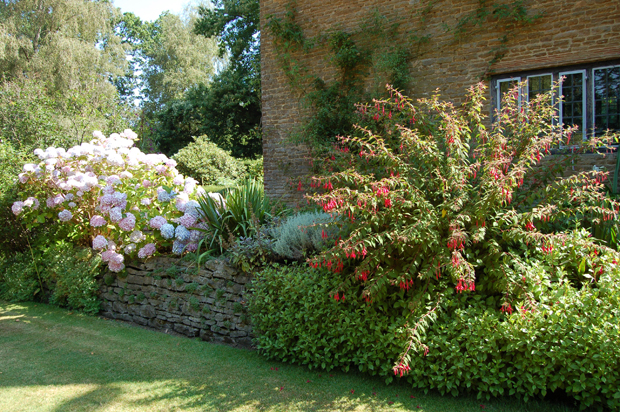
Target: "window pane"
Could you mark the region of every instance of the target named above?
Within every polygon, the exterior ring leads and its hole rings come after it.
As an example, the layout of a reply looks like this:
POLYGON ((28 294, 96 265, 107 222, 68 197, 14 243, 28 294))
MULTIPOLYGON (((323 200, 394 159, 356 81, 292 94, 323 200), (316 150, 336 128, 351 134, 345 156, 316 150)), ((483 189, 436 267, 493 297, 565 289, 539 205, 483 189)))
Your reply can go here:
POLYGON ((584 103, 583 98, 583 73, 571 73, 563 75, 564 79, 561 86, 561 93, 563 96, 561 119, 562 123, 567 126, 577 125, 580 131, 584 130, 583 114, 584 112, 583 107, 584 103))
POLYGON ((595 122, 595 131, 597 135, 601 135, 608 129, 618 132, 620 131, 620 66, 593 70, 594 80, 595 122))
MULTIPOLYGON (((518 79, 498 80, 498 89, 499 93, 498 98, 498 107, 500 111, 504 106, 504 99, 505 99, 504 95, 513 88, 517 85, 521 78, 516 78, 518 79)), ((517 100, 519 96, 515 96, 515 100, 517 100)))
POLYGON ((530 100, 535 98, 539 94, 551 91, 552 81, 552 77, 549 73, 548 75, 532 76, 528 78, 528 97, 530 100))

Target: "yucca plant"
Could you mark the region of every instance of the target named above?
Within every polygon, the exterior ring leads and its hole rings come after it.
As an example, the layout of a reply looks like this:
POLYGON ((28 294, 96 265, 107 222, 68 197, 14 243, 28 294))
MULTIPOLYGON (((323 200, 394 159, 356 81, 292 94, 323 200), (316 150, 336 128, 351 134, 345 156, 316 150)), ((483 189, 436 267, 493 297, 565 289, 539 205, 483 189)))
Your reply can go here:
POLYGON ((202 242, 207 249, 214 252, 223 253, 227 245, 239 237, 252 237, 261 225, 275 216, 283 213, 284 209, 271 201, 264 194, 263 182, 252 179, 246 179, 236 188, 231 189, 224 193, 225 202, 221 202, 208 195, 201 196, 198 200, 202 219, 207 225, 209 229, 202 229, 210 234, 202 242))

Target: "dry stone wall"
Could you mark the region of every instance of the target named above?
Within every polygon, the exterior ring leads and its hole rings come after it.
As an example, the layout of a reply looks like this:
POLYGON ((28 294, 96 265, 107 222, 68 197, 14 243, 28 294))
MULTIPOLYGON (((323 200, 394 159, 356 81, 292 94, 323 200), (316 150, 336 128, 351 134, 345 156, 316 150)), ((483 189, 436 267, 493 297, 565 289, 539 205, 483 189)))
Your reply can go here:
POLYGON ((207 341, 230 344, 243 347, 251 347, 253 335, 246 309, 246 286, 251 279, 249 275, 240 273, 221 260, 210 260, 198 270, 195 263, 169 257, 158 257, 143 261, 127 262, 126 277, 117 277, 110 273, 105 276, 100 291, 102 302, 102 316, 127 321, 165 331, 174 332, 191 337, 198 337, 207 341))

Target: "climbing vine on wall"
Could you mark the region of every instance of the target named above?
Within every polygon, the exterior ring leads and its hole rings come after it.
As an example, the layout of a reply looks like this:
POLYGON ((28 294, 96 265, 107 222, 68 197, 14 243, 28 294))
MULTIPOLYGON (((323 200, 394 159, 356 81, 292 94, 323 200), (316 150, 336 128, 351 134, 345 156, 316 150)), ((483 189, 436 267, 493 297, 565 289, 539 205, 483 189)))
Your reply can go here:
POLYGON ((452 26, 446 24, 444 27, 447 31, 453 33, 456 41, 465 40, 470 38, 491 27, 502 34, 498 39, 499 44, 488 51, 491 57, 488 64, 489 70, 483 75, 488 76, 492 71, 491 66, 501 60, 507 52, 509 42, 516 34, 518 29, 534 23, 538 19, 542 17, 541 13, 532 14, 530 10, 526 7, 525 0, 516 0, 500 3, 496 3, 490 0, 478 0, 478 5, 476 9, 462 17, 452 26))
POLYGON ((419 55, 423 44, 427 42, 429 38, 401 30, 398 24, 390 22, 376 10, 372 11, 355 31, 336 30, 308 39, 296 21, 296 10, 294 2, 287 5, 285 13, 280 17, 269 16, 267 27, 274 36, 278 61, 290 84, 309 113, 299 132, 294 134, 293 139, 305 142, 316 151, 332 144, 337 136, 350 134, 355 120, 355 103, 383 95, 387 82, 402 90, 407 89, 411 81, 410 62, 419 55), (301 62, 301 58, 319 47, 327 51, 330 64, 335 68, 336 75, 334 79, 327 80, 319 74, 313 73, 301 62))
MULTIPOLYGON (((357 121, 355 107, 356 103, 384 96, 386 83, 407 92, 412 84, 412 69, 423 54, 431 40, 430 34, 420 35, 438 0, 429 0, 412 17, 419 22, 418 27, 408 31, 396 22, 391 21, 374 8, 356 29, 348 31, 337 29, 309 38, 305 34, 296 20, 297 11, 295 1, 289 2, 281 16, 267 16, 267 29, 273 34, 277 59, 291 86, 298 96, 307 114, 298 131, 290 136, 294 141, 306 143, 313 151, 314 159, 340 135, 350 135, 353 131, 352 126, 357 121), (336 72, 335 78, 325 79, 326 73, 313 73, 303 61, 304 57, 320 47, 336 72)), ((478 0, 478 6, 471 12, 466 14, 451 25, 445 25, 444 29, 454 35, 455 41, 465 40, 488 27, 502 28, 498 46, 490 50, 489 68, 506 54, 509 40, 514 36, 518 28, 534 22, 541 15, 531 15, 523 0, 504 1, 500 0, 478 0)), ((480 77, 489 76, 490 69, 480 77)))

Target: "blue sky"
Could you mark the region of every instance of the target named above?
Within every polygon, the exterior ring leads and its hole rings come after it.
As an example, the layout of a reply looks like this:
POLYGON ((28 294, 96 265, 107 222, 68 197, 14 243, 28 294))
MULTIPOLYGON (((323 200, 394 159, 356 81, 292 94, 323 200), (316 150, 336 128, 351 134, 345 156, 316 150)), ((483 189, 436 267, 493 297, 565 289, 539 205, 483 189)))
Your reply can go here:
POLYGON ((122 12, 132 12, 144 21, 153 21, 164 11, 168 10, 174 14, 181 14, 184 5, 190 2, 189 0, 184 1, 174 0, 113 0, 114 6, 120 8, 122 12))

